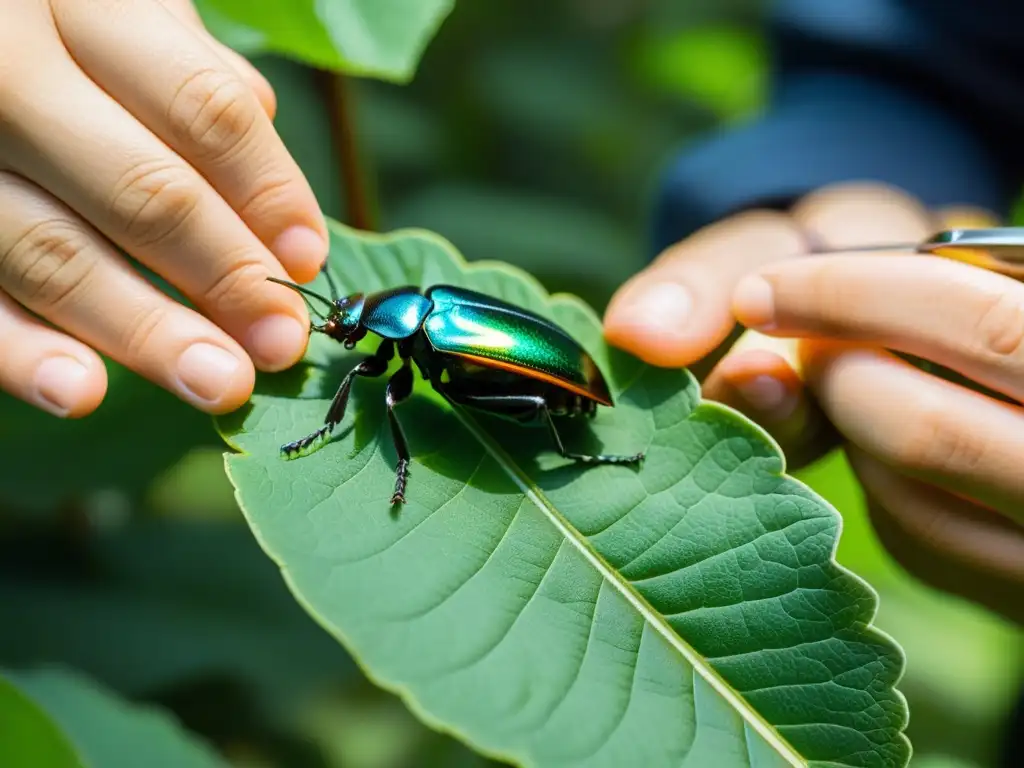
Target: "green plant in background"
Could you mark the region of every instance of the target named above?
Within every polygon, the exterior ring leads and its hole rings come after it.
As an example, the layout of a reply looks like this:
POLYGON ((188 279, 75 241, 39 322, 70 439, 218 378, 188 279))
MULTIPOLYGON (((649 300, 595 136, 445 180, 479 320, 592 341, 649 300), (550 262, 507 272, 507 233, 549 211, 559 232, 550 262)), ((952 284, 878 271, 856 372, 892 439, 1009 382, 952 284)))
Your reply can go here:
MULTIPOLYGON (((869 627, 876 598, 832 559, 839 520, 813 491, 781 475, 780 459, 754 426, 697 400, 698 388, 683 372, 648 371, 604 348, 594 315, 579 302, 543 290, 577 293, 596 310, 644 260, 645 193, 668 152, 700 130, 744 117, 763 101, 763 50, 754 0, 201 0, 199 8, 212 31, 251 57, 277 88, 278 127, 331 217, 390 230, 411 225, 439 231, 472 260, 513 262, 533 275, 494 265, 467 266, 436 238, 366 239, 335 227, 332 259, 349 289, 436 280, 470 284, 555 315, 611 372, 622 404, 593 423, 607 447, 628 449, 642 436, 657 447, 639 476, 630 469, 568 470, 534 436, 487 420, 464 420, 421 387, 402 409, 416 455, 413 503, 396 518, 374 504, 390 495, 393 460, 377 382, 359 382, 348 422, 321 452, 295 462, 280 462, 278 444, 322 420, 325 391, 352 356, 317 340, 305 366, 261 380, 251 406, 220 421, 226 438, 245 452, 228 458, 250 531, 223 476, 223 444, 208 420, 133 374, 111 365, 110 396, 92 418, 63 424, 0 398, 0 440, 20 447, 0 467, 0 744, 39 750, 34 765, 119 765, 99 757, 111 738, 150 750, 127 764, 402 767, 480 766, 495 762, 420 724, 399 701, 367 681, 335 638, 341 638, 373 679, 400 693, 434 727, 455 732, 482 752, 559 765, 556 755, 595 749, 591 765, 623 764, 619 750, 632 745, 666 756, 694 735, 696 764, 729 765, 731 747, 749 750, 755 765, 834 759, 841 765, 903 765, 905 705, 894 687, 903 660, 895 645, 869 627), (667 542, 634 558, 624 527, 657 521, 667 542), (462 435, 460 453, 430 451, 439 433, 462 435), (709 524, 680 519, 680 503, 701 511, 709 524), (696 760, 712 736, 718 763, 696 760), (599 532, 601 512, 624 520, 599 532), (34 670, 40 662, 80 671, 34 670)), ((861 500, 840 455, 799 474, 844 514, 837 558, 882 592, 878 623, 906 647, 914 764, 991 765, 999 724, 1020 686, 1019 634, 980 611, 935 594, 906 579, 876 545, 861 500)))

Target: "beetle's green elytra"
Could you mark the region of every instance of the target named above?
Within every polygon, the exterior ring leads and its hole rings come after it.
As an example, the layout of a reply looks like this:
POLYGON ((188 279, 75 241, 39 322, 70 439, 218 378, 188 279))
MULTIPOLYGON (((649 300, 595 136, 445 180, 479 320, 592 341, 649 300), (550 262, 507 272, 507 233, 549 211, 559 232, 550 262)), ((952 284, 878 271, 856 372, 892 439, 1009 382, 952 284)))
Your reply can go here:
POLYGON ((509 371, 548 382, 594 400, 605 406, 612 406, 612 400, 603 376, 593 360, 564 330, 544 318, 515 306, 469 290, 442 285, 429 288, 425 296, 434 303, 423 327, 431 346, 439 352, 461 357, 479 364, 509 371))
POLYGON ((366 295, 359 293, 340 298, 329 272, 325 272, 333 297, 329 299, 291 282, 268 278, 326 306, 326 315, 310 302, 310 310, 323 322, 311 324, 311 332, 322 333, 351 349, 370 332, 382 338, 375 352, 362 360, 343 379, 328 410, 324 424, 310 435, 282 446, 282 453, 289 458, 316 450, 342 420, 355 376, 378 377, 385 373, 397 350, 403 366, 390 378, 386 391, 387 412, 398 460, 392 505, 404 503, 411 458, 404 433, 395 414, 395 406, 410 396, 413 389, 412 364, 449 403, 484 411, 523 425, 546 426, 556 449, 563 457, 587 464, 638 464, 644 457, 643 452, 628 456, 579 454, 567 451, 552 417, 595 417, 598 405, 615 407, 606 380, 591 356, 559 326, 528 310, 475 291, 448 285, 434 285, 424 291, 410 285, 366 295))

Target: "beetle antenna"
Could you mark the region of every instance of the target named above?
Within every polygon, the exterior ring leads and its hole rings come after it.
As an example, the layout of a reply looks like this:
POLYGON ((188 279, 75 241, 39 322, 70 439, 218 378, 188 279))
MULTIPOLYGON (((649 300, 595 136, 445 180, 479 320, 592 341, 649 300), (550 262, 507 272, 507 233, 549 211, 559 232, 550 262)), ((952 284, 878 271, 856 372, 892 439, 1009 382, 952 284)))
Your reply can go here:
MULTIPOLYGON (((333 302, 316 293, 294 283, 290 283, 286 280, 279 280, 275 278, 267 278, 271 283, 275 283, 286 288, 290 288, 308 298, 324 302, 332 312, 336 307, 333 302)), ((328 318, 320 311, 307 301, 306 303, 311 311, 320 319, 326 323, 328 318)))
MULTIPOLYGON (((272 277, 266 277, 267 280, 290 288, 309 298, 316 299, 326 305, 332 312, 335 308, 335 304, 326 298, 312 291, 294 283, 282 280, 272 277)), ((326 320, 322 314, 310 306, 311 309, 322 319, 326 320)))
POLYGON ((331 297, 336 304, 340 300, 340 295, 336 284, 332 274, 329 268, 329 260, 325 260, 321 268, 321 271, 325 276, 327 280, 329 288, 331 292, 331 297))

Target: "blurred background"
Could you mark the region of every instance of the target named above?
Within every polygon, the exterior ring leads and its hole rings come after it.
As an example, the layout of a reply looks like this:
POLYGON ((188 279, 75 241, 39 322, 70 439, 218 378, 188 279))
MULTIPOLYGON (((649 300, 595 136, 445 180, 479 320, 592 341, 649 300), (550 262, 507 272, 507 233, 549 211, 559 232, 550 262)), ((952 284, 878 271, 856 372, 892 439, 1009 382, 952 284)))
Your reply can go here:
MULTIPOLYGON (((75 666, 131 698, 162 703, 241 766, 380 768, 489 765, 456 742, 419 724, 398 699, 377 689, 289 596, 277 569, 253 541, 222 472, 222 446, 207 418, 113 365, 109 396, 96 415, 75 424, 58 424, 0 396, 0 666, 55 660, 75 666)), ((762 37, 761 3, 748 0, 494 0, 460 3, 428 49, 414 83, 406 86, 347 80, 363 168, 379 196, 379 228, 427 227, 449 237, 469 259, 502 259, 529 269, 551 290, 574 291, 601 311, 614 290, 650 257, 646 228, 655 180, 669 156, 702 132, 755 115, 765 97, 768 55, 762 37)), ((880 626, 905 647, 909 663, 901 688, 910 700, 914 767, 996 767, 1024 678, 1022 632, 967 603, 936 593, 907 577, 880 549, 867 522, 861 496, 841 456, 833 456, 799 475, 840 509, 846 521, 837 557, 881 592, 880 626)), ((346 208, 325 75, 270 56, 255 61, 278 90, 278 128, 315 187, 325 212, 344 221, 346 208)))

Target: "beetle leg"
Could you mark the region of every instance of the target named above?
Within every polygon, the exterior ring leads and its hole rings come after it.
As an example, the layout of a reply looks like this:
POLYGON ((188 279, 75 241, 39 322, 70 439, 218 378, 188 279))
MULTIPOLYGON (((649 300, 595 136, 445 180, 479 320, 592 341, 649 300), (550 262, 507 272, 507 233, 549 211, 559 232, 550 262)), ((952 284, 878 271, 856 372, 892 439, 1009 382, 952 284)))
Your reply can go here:
POLYGON ((562 456, 581 463, 592 464, 637 464, 644 458, 643 452, 629 456, 604 454, 592 455, 568 452, 565 448, 547 403, 541 397, 541 402, 539 406, 539 413, 546 422, 557 449, 562 456))
POLYGON ((600 454, 594 455, 574 453, 567 450, 558 431, 547 402, 544 397, 537 395, 497 395, 489 396, 468 394, 442 390, 444 395, 454 402, 487 411, 503 414, 523 422, 531 421, 539 418, 546 424, 557 451, 561 456, 581 463, 592 464, 636 464, 644 458, 644 453, 629 456, 600 454))
POLYGON ((343 419, 353 382, 357 375, 371 378, 383 375, 387 369, 394 352, 393 341, 384 340, 374 354, 366 358, 353 368, 343 379, 332 401, 323 426, 304 438, 289 443, 281 447, 281 452, 289 459, 315 451, 321 442, 343 419))
POLYGON ((394 410, 395 406, 409 397, 413 390, 413 372, 408 357, 403 362, 402 368, 397 371, 388 382, 386 394, 387 411, 391 429, 393 442, 399 460, 396 469, 396 478, 394 492, 391 500, 392 504, 405 504, 405 492, 409 471, 410 455, 405 436, 394 410))

